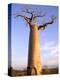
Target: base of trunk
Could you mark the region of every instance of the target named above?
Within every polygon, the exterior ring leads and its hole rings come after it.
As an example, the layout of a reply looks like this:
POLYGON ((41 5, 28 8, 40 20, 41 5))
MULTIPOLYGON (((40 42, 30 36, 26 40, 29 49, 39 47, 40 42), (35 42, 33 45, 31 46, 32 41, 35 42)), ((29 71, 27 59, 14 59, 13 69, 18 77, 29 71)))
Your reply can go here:
POLYGON ((35 67, 27 67, 27 75, 41 75, 42 70, 43 69, 39 70, 35 67))

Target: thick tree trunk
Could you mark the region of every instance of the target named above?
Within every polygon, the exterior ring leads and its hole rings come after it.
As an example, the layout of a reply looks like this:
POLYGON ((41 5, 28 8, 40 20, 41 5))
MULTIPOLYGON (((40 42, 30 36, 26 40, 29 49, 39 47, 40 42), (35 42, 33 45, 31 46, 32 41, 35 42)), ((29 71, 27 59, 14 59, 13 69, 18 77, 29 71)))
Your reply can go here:
POLYGON ((38 27, 36 25, 32 25, 30 28, 30 32, 29 43, 29 48, 28 57, 28 61, 27 74, 30 75, 37 75, 41 74, 41 70, 42 70, 41 66, 40 57, 40 53, 39 40, 38 31, 38 27))

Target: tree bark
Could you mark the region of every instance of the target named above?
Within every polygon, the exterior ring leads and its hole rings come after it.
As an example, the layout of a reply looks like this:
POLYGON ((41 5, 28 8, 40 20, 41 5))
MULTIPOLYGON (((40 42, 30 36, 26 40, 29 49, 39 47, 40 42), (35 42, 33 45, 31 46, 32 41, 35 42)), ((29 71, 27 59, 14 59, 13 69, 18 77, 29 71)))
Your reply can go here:
POLYGON ((41 70, 42 70, 41 66, 40 57, 40 50, 39 41, 38 30, 38 26, 36 25, 31 25, 30 28, 30 32, 29 41, 29 45, 28 58, 28 63, 27 74, 30 75, 37 75, 41 74, 41 70))

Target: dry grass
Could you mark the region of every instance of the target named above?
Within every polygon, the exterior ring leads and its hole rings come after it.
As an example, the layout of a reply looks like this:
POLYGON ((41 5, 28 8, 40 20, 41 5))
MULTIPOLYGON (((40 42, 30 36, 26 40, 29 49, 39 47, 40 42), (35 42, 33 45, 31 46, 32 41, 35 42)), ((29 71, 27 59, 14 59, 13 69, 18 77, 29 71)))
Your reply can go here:
MULTIPOLYGON (((8 70, 8 75, 10 76, 14 76, 12 77, 17 76, 29 76, 27 74, 27 70, 22 70, 24 71, 19 70, 15 70, 11 68, 9 69, 8 70)), ((42 75, 48 74, 46 75, 51 74, 58 74, 58 68, 53 68, 51 69, 42 69, 42 75)))

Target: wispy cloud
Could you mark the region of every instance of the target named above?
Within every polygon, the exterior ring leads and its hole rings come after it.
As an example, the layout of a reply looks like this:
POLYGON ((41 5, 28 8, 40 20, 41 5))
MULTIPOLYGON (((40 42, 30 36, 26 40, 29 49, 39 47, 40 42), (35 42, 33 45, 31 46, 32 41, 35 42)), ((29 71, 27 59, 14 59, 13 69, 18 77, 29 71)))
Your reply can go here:
POLYGON ((41 45, 41 50, 50 50, 56 48, 54 47, 58 45, 53 41, 50 42, 46 42, 42 47, 41 45))
POLYGON ((53 55, 54 53, 54 55, 58 53, 58 44, 57 44, 53 41, 51 42, 45 43, 41 48, 40 47, 41 51, 46 51, 50 53, 50 55, 53 55))
POLYGON ((52 41, 50 42, 48 42, 44 44, 41 48, 41 51, 42 55, 41 53, 42 61, 43 66, 44 65, 51 66, 55 66, 53 67, 57 66, 58 62, 58 44, 56 42, 52 41))

